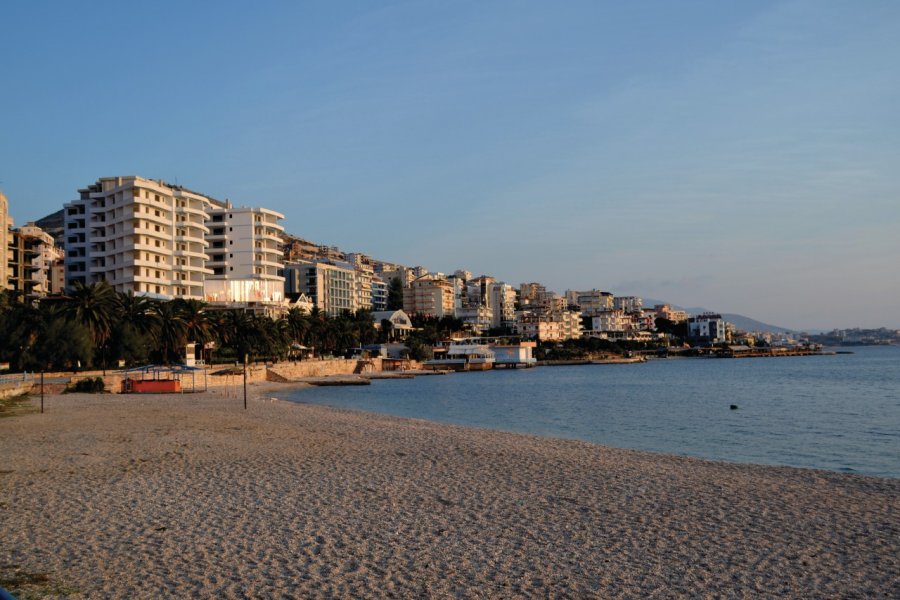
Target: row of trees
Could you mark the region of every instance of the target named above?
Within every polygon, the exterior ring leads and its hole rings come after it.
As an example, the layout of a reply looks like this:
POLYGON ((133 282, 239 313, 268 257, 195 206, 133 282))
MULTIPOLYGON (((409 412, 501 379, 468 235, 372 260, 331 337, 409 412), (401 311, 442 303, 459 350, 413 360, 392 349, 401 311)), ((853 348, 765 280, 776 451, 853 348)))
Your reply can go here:
MULTIPOLYGON (((310 314, 293 308, 283 318, 275 319, 241 310, 207 310, 205 303, 195 300, 160 301, 130 293, 117 292, 105 282, 88 285, 77 285, 68 296, 44 299, 36 305, 16 301, 9 291, 0 292, 0 362, 9 362, 12 368, 23 370, 93 368, 109 368, 123 361, 128 365, 156 362, 168 364, 181 362, 186 344, 192 341, 204 348, 204 358, 218 362, 260 358, 285 359, 302 346, 315 349, 319 354, 328 354, 380 340, 369 310, 332 318, 315 309, 310 314)), ((391 332, 383 331, 379 334, 383 338, 391 332)))

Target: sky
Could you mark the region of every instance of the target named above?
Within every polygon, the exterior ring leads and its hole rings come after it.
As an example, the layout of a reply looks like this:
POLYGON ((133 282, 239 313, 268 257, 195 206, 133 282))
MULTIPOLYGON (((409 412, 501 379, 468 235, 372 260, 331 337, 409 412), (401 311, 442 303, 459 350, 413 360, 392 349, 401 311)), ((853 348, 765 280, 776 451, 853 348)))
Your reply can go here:
POLYGON ((742 314, 791 329, 900 326, 900 2, 875 1, 493 2, 44 2, 37 0, 0 6, 0 182, 17 225, 52 213, 101 176, 132 175, 161 179, 240 205, 261 206, 282 212, 288 233, 385 260, 450 273, 459 268, 513 283, 539 281, 555 291, 597 289, 742 314))

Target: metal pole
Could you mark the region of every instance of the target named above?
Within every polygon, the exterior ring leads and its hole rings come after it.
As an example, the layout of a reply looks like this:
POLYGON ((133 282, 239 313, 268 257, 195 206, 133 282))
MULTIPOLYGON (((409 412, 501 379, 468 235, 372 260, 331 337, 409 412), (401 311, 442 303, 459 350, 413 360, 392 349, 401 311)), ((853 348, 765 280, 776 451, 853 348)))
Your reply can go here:
POLYGON ((44 371, 42 368, 41 375, 41 414, 45 413, 44 412, 44 371))
POLYGON ((246 353, 244 358, 243 373, 243 385, 244 405, 244 409, 247 410, 247 368, 248 356, 246 353))

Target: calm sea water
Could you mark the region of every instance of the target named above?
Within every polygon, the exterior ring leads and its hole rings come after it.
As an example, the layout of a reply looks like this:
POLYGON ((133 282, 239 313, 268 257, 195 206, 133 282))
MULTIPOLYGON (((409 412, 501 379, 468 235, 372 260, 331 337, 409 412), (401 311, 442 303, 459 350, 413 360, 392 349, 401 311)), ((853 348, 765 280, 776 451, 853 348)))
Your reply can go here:
POLYGON ((817 468, 879 476, 900 477, 900 347, 862 347, 846 355, 756 359, 682 359, 656 360, 641 364, 552 367, 421 377, 411 380, 375 380, 371 386, 327 387, 292 391, 287 399, 434 421, 589 441, 616 447, 680 454, 718 460, 817 468))

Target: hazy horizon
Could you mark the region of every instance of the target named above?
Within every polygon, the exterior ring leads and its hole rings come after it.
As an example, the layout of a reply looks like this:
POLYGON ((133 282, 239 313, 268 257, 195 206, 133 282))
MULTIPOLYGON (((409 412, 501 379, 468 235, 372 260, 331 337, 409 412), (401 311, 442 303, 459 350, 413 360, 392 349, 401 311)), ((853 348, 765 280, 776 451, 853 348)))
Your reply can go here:
POLYGON ((794 1, 733 4, 710 1, 674 3, 431 2, 272 4, 216 3, 213 8, 167 2, 133 8, 115 3, 14 3, 4 9, 0 107, 0 183, 17 226, 52 213, 98 177, 131 174, 167 180, 218 198, 282 211, 287 232, 387 260, 447 272, 461 268, 513 283, 538 281, 555 290, 596 288, 733 313, 793 329, 900 326, 900 112, 896 60, 900 53, 900 4, 794 1))

